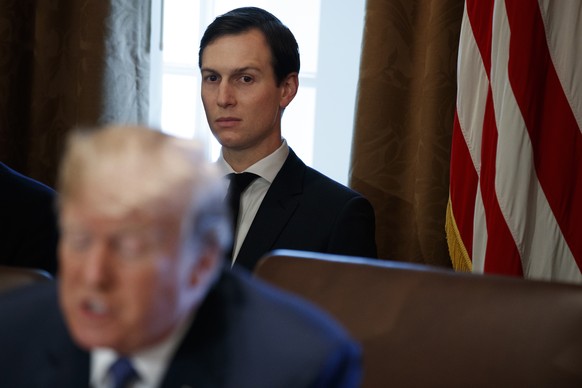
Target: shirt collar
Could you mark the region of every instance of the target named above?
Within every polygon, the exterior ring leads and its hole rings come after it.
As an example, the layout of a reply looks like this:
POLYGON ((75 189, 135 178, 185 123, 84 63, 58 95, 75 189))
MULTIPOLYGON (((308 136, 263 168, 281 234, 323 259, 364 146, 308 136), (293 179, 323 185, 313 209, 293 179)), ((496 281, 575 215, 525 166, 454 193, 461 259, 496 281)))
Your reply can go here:
MULTIPOLYGON (((260 160, 243 171, 244 172, 251 172, 272 183, 279 171, 282 167, 289 153, 289 146, 284 138, 280 147, 268 156, 260 160)), ((220 155, 216 162, 225 175, 231 173, 235 172, 229 164, 225 160, 221 151, 220 155)))
MULTIPOLYGON (((140 383, 136 386, 144 386, 151 387, 160 385, 163 376, 171 359, 183 337, 184 337, 192 322, 194 314, 191 314, 191 316, 183 322, 163 341, 153 346, 138 352, 130 357, 130 359, 136 371, 140 377, 140 383)), ((92 387, 104 387, 109 386, 109 369, 112 364, 119 356, 114 350, 106 348, 95 348, 91 353, 91 371, 90 382, 92 387)))

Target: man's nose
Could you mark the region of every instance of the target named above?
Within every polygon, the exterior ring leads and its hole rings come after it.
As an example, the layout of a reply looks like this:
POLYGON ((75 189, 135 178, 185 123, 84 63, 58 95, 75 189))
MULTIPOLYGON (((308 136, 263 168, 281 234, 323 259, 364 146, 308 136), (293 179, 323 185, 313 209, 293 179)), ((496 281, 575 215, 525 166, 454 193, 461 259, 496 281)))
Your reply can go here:
POLYGON ((236 99, 234 93, 233 87, 228 82, 224 81, 219 85, 218 90, 217 103, 220 107, 225 108, 236 104, 236 99))
POLYGON ((84 271, 85 281, 89 284, 96 287, 102 287, 107 285, 111 280, 112 265, 115 265, 111 260, 108 244, 105 242, 95 242, 88 251, 84 261, 85 266, 84 271))

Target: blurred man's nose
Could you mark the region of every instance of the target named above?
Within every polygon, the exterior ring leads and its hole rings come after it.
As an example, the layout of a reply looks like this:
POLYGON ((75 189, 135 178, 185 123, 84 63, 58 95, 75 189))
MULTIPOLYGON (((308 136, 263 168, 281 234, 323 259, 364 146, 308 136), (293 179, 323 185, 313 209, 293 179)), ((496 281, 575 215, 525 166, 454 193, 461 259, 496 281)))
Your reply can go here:
POLYGON ((95 287, 102 287, 110 282, 114 263, 111 258, 110 250, 106 241, 96 241, 87 252, 87 256, 83 259, 83 273, 86 284, 95 287))

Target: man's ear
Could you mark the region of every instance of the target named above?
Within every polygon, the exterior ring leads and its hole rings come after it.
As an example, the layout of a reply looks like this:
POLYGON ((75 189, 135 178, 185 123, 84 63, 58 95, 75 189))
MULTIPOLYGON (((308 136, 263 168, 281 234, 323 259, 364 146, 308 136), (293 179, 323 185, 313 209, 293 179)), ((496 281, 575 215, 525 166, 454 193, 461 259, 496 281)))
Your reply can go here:
POLYGON ((207 243, 198 260, 192 269, 190 277, 190 283, 197 286, 202 285, 206 286, 206 283, 211 282, 222 260, 221 251, 218 244, 212 243, 207 243))
POLYGON ((298 73, 295 72, 288 74, 285 78, 281 83, 281 89, 282 91, 280 103, 280 108, 285 109, 294 98, 297 93, 299 84, 298 73))

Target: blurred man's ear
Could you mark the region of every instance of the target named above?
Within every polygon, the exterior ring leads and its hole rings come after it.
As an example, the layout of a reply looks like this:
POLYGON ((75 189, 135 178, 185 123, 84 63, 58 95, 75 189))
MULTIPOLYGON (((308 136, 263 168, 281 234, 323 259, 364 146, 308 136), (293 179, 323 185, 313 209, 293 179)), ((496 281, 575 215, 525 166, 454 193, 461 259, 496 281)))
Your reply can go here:
POLYGON ((299 82, 298 78, 298 74, 294 72, 289 74, 285 78, 281 83, 282 93, 281 95, 280 106, 282 109, 286 108, 296 95, 298 90, 299 82))
POLYGON ((196 263, 192 268, 190 279, 191 285, 198 287, 205 288, 207 284, 212 282, 223 258, 222 257, 223 253, 219 244, 215 241, 210 241, 205 243, 205 247, 201 248, 201 253, 196 263))

